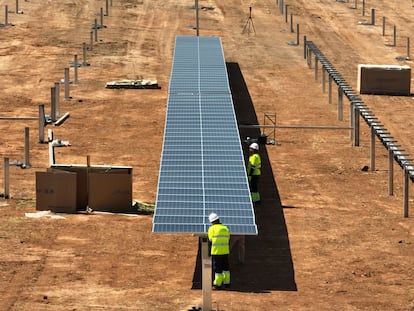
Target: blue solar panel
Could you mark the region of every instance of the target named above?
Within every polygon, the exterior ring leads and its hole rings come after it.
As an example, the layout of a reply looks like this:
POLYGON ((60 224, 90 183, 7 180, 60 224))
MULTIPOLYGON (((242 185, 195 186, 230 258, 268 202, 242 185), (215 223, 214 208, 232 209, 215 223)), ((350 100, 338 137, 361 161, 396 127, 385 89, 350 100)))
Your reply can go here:
POLYGON ((222 222, 228 226, 232 234, 257 235, 257 229, 248 184, 238 128, 234 110, 220 38, 214 37, 201 37, 179 36, 176 39, 167 107, 164 136, 155 212, 153 220, 153 232, 162 233, 187 233, 206 234, 210 225, 208 215, 213 212, 218 214, 222 222))

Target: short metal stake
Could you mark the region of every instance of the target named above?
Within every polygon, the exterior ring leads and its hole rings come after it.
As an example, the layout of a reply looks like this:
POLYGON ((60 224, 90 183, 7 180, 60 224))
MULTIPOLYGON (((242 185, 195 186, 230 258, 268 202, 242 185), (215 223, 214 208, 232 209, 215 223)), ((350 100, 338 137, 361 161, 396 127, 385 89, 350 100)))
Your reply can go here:
POLYGON ((410 170, 409 170, 406 168, 404 168, 404 198, 403 203, 404 213, 404 217, 407 218, 409 217, 409 178, 410 170))
POLYGON ((8 199, 10 198, 9 185, 9 167, 12 166, 18 166, 22 168, 25 168, 29 166, 28 159, 26 159, 27 161, 28 162, 22 163, 18 161, 13 162, 9 162, 9 158, 8 157, 4 157, 4 194, 1 196, 4 196, 4 198, 8 199))
POLYGON ((59 82, 55 82, 55 109, 56 117, 59 117, 60 115, 60 84, 59 82))
POLYGON ((9 23, 8 22, 8 5, 5 5, 5 25, 6 27, 9 23))
POLYGON ((29 127, 25 127, 25 148, 24 161, 22 169, 23 168, 27 168, 31 167, 29 155, 29 150, 30 146, 29 137, 30 137, 29 132, 29 127))
POLYGON ((84 41, 82 45, 83 57, 82 66, 87 66, 86 56, 86 52, 87 48, 86 49, 86 44, 84 41))
POLYGON ((371 25, 375 25, 375 9, 373 8, 371 8, 371 25))
POLYGON ((89 48, 91 52, 93 49, 93 44, 94 34, 92 30, 90 33, 90 46, 89 48))
POLYGON ((289 22, 288 21, 288 9, 289 5, 287 3, 285 6, 285 23, 289 22))
POLYGON ((394 172, 393 161, 394 163, 393 154, 393 150, 389 149, 388 153, 388 161, 389 159, 388 168, 389 173, 388 184, 388 193, 391 197, 393 194, 393 178, 394 172))
POLYGON ((44 109, 44 105, 42 104, 40 105, 39 106, 39 126, 39 143, 44 143, 44 130, 46 123, 44 109))
POLYGON ((94 30, 95 38, 95 42, 98 42, 98 28, 97 19, 95 18, 94 30))
POLYGON ((365 0, 362 0, 362 16, 365 16, 365 0))
POLYGON ((64 87, 65 101, 70 100, 69 91, 69 68, 65 68, 64 71, 64 87))
POLYGON ((103 20, 104 14, 103 13, 103 9, 101 6, 100 11, 100 27, 103 27, 104 25, 103 20))
POLYGON ((73 61, 74 69, 74 83, 78 83, 78 56, 76 55, 74 55, 74 63, 73 61))
POLYGON ((8 157, 4 157, 4 197, 5 199, 9 199, 10 198, 9 189, 9 159, 8 157))
POLYGON ((55 122, 57 118, 56 109, 56 89, 55 87, 51 87, 51 118, 53 122, 55 122))

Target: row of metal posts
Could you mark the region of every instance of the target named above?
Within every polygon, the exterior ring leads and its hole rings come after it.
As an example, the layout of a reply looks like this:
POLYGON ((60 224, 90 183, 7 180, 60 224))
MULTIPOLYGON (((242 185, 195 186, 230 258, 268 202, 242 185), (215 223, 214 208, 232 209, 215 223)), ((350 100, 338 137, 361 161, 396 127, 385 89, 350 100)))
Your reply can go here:
MULTIPOLYGON (((39 124, 39 142, 42 143, 49 142, 49 158, 51 158, 50 153, 51 147, 54 155, 54 149, 52 148, 62 146, 62 144, 57 144, 53 142, 53 134, 50 130, 47 141, 45 141, 44 132, 45 126, 50 123, 54 123, 56 127, 59 126, 69 117, 69 113, 65 113, 62 117, 60 113, 60 82, 55 82, 54 86, 51 89, 51 112, 50 117, 47 117, 45 113, 44 105, 39 105, 39 110, 38 117, 0 117, 3 120, 38 120, 39 124)), ((18 166, 21 168, 30 168, 29 151, 29 128, 25 127, 25 141, 24 162, 16 161, 10 162, 8 157, 4 157, 4 193, 0 195, 6 198, 10 198, 9 187, 9 166, 18 166)), ((78 66, 89 66, 86 60, 86 52, 87 50, 86 43, 82 43, 83 53, 83 63, 78 63, 78 56, 74 54, 74 61, 70 63, 74 68, 74 78, 73 83, 78 83, 78 66)), ((90 50, 93 50, 93 39, 95 36, 95 41, 98 42, 98 36, 97 31, 103 27, 103 17, 104 15, 102 6, 99 13, 101 23, 98 25, 96 17, 92 27, 90 43, 90 50)), ((70 100, 69 87, 70 80, 69 73, 69 68, 64 68, 64 100, 70 100)), ((4 26, 11 25, 8 21, 8 15, 9 11, 7 5, 5 5, 5 25, 0 24, 0 27, 4 26)), ((109 16, 109 3, 112 8, 112 0, 106 0, 106 11, 105 16, 109 16)), ((19 0, 16 0, 16 14, 22 14, 23 12, 19 10, 19 0)))
POLYGON ((371 128, 370 153, 371 172, 375 170, 375 137, 378 137, 382 144, 387 148, 389 155, 389 176, 388 181, 389 185, 388 190, 389 195, 393 195, 393 163, 395 159, 399 165, 404 169, 404 217, 408 217, 408 200, 409 194, 408 179, 414 180, 414 164, 412 159, 406 157, 410 155, 402 152, 404 151, 387 129, 380 123, 375 115, 352 89, 314 44, 310 41, 307 41, 305 35, 304 40, 304 57, 307 61, 309 67, 312 68, 312 53, 314 54, 315 60, 315 80, 318 80, 318 63, 321 62, 322 66, 322 90, 325 91, 325 72, 329 73, 329 103, 331 103, 332 89, 332 80, 335 81, 338 87, 338 120, 343 121, 343 94, 345 94, 349 100, 350 104, 350 120, 351 138, 354 146, 359 146, 359 117, 361 116, 371 128))
MULTIPOLYGON (((307 41, 305 35, 304 40, 304 57, 307 61, 310 68, 312 62, 311 53, 315 53, 315 80, 318 80, 318 61, 322 62, 322 91, 325 92, 325 72, 329 72, 329 89, 328 93, 329 103, 332 103, 332 79, 338 84, 338 120, 342 122, 343 116, 343 93, 347 96, 350 102, 350 126, 351 132, 350 136, 354 146, 359 146, 359 117, 361 116, 371 128, 370 151, 370 163, 371 171, 375 171, 375 137, 376 135, 388 151, 388 168, 389 172, 388 181, 388 194, 393 196, 394 171, 393 164, 395 159, 403 170, 404 180, 403 213, 404 217, 409 217, 409 181, 414 181, 414 166, 413 159, 408 158, 409 154, 403 153, 405 151, 378 120, 370 109, 365 105, 360 97, 356 95, 346 82, 311 41, 307 41)), ((283 14, 285 7, 285 21, 287 24, 288 5, 284 5, 284 0, 275 0, 279 6, 280 14, 283 14)), ((410 60, 410 38, 406 37, 406 57, 397 57, 397 59, 410 60)), ((396 27, 394 24, 393 29, 393 44, 387 46, 396 46, 396 27)), ((370 25, 375 25, 375 9, 371 9, 371 21, 370 25)), ((382 35, 385 36, 386 17, 382 17, 382 35)), ((362 15, 365 16, 365 0, 362 0, 362 15)), ((291 32, 293 32, 292 23, 293 19, 291 15, 291 32)), ((354 9, 357 9, 357 0, 355 0, 354 9)), ((299 24, 297 30, 297 37, 299 38, 299 24)), ((295 43, 290 45, 299 45, 299 39, 295 43)))
MULTIPOLYGON (((275 4, 278 4, 280 13, 285 15, 285 22, 288 23, 288 16, 289 6, 288 4, 284 4, 284 0, 277 0, 275 4)), ((396 46, 397 34, 397 27, 394 25, 392 28, 392 44, 386 44, 389 46, 396 46)), ((368 23, 362 23, 366 25, 370 25, 374 26, 376 23, 376 14, 375 8, 371 8, 371 21, 368 23)), ((406 60, 410 59, 410 39, 408 36, 406 39, 406 56, 401 58, 406 60)), ((296 32, 297 38, 295 42, 291 42, 290 45, 299 45, 299 23, 296 26, 296 32)), ((386 32, 386 17, 382 17, 382 36, 385 36, 386 32)), ((293 18, 293 14, 290 14, 290 32, 294 34, 293 18)), ((362 16, 365 16, 365 2, 366 1, 362 0, 362 16)), ((357 0, 355 0, 354 9, 358 8, 357 7, 357 0)))

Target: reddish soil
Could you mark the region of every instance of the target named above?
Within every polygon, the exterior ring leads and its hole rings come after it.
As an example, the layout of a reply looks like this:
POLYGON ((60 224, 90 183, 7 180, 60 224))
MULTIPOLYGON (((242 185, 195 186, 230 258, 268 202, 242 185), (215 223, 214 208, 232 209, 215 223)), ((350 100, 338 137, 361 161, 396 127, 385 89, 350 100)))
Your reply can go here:
MULTIPOLYGON (((224 310, 414 310, 414 227, 412 207, 408 218, 403 217, 403 173, 395 164, 394 195, 388 195, 388 152, 377 140, 375 169, 370 165, 370 129, 361 121, 361 146, 353 146, 348 130, 277 128, 275 144, 261 148, 264 166, 261 184, 262 204, 255 209, 259 236, 246 238, 246 262, 241 266, 232 258, 232 290, 212 293, 213 308, 224 310)), ((38 122, 34 120, 1 120, 0 129, 3 134, 0 154, 12 161, 24 161, 24 127, 30 127, 30 168, 10 167, 10 199, 2 199, 0 209, 0 310, 187 310, 202 303, 202 292, 192 286, 198 277, 197 261, 198 237, 189 235, 152 234, 152 215, 62 214, 63 219, 25 217, 25 213, 36 213, 35 172, 49 168, 48 144, 39 143, 38 122)), ((410 1, 385 0, 367 1, 363 17, 361 3, 326 0, 311 1, 287 0, 289 16, 280 13, 278 1, 209 1, 199 4, 212 9, 200 10, 200 35, 221 37, 239 124, 263 124, 265 115, 276 115, 278 125, 345 126, 349 124, 349 104, 345 99, 343 120, 339 122, 335 95, 331 104, 304 58, 303 36, 314 42, 352 87, 356 89, 358 64, 413 65, 411 60, 398 61, 396 57, 406 55, 406 37, 414 37, 414 10, 410 1), (371 7, 376 9, 376 25, 364 25, 359 22, 370 21, 371 7), (393 25, 397 27, 396 46, 391 46, 393 25), (287 44, 296 41, 296 24, 300 26, 299 45, 287 44), (386 18, 386 34, 382 35, 382 17, 386 18)), ((86 164, 87 155, 93 164, 133 166, 133 199, 154 204, 156 195, 167 94, 176 35, 194 35, 195 12, 190 1, 113 0, 93 48, 87 51, 88 66, 79 68, 79 81, 70 85, 70 100, 64 100, 61 86, 61 113, 70 112, 70 117, 61 127, 49 126, 56 138, 69 141, 72 146, 56 149, 56 163, 86 164), (161 90, 111 90, 104 88, 107 81, 134 78, 158 79, 161 90)), ((50 88, 63 78, 64 71, 76 54, 82 62, 82 42, 89 46, 91 27, 106 1, 78 0, 45 1, 19 1, 22 14, 8 13, 9 25, 0 29, 1 117, 37 117, 39 103, 44 105, 50 113, 50 88)), ((412 96, 360 96, 409 154, 414 154, 412 96)), ((241 128, 241 137, 259 135, 258 129, 241 128)), ((413 205, 411 190, 408 204, 413 205)), ((9 11, 14 11, 14 5, 8 4, 9 11)))

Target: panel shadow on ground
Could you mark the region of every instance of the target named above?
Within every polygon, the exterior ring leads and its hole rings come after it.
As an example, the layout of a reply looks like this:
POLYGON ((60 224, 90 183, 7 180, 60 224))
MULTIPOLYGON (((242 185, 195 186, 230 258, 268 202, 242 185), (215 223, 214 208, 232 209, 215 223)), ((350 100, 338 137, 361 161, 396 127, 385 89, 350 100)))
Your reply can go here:
MULTIPOLYGON (((293 262, 290 249, 288 234, 283 209, 266 149, 262 144, 260 152, 262 159, 262 174, 260 182, 261 204, 255 207, 256 223, 258 227, 259 236, 246 236, 245 253, 245 262, 241 264, 237 263, 233 253, 230 257, 232 280, 232 290, 247 292, 264 292, 277 290, 284 291, 296 291, 293 262)), ((249 125, 259 124, 248 89, 238 63, 226 63, 229 81, 238 124, 249 125)), ((201 257, 199 248, 193 280, 193 289, 201 289, 201 257)), ((242 142, 248 137, 260 137, 260 129, 242 127, 239 129, 242 142)), ((246 160, 248 157, 248 144, 243 142, 243 151, 246 160)), ((278 148, 269 144, 268 148, 278 148)))

